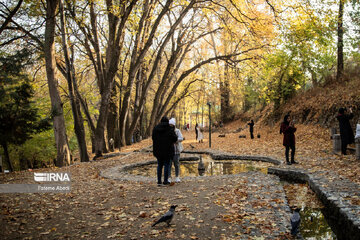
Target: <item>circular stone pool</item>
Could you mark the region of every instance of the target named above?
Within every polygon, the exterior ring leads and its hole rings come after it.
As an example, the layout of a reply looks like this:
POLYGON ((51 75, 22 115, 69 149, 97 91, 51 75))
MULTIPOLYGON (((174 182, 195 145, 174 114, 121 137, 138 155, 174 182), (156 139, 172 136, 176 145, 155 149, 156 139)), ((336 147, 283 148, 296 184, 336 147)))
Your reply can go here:
MULTIPOLYGON (((191 161, 180 161, 180 176, 183 177, 210 176, 235 174, 244 172, 255 171, 259 171, 267 174, 268 167, 275 165, 271 163, 257 161, 237 160, 213 160, 209 155, 205 155, 200 158, 203 160, 191 161)), ((156 176, 157 163, 148 164, 126 169, 126 171, 128 174, 152 177, 156 176)), ((172 176, 174 176, 174 167, 172 167, 172 176)))

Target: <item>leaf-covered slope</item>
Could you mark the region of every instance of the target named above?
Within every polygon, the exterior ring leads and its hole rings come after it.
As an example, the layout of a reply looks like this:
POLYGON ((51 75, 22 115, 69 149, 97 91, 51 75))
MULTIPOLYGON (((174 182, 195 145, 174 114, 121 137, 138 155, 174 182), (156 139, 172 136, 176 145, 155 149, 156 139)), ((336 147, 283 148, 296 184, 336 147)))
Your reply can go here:
POLYGON ((297 121, 303 123, 318 123, 325 127, 336 126, 337 124, 335 117, 340 107, 352 107, 355 116, 353 122, 356 123, 360 118, 360 79, 355 79, 351 81, 341 83, 334 83, 325 87, 318 87, 299 94, 283 107, 283 112, 290 111, 297 121))
POLYGON ((285 114, 290 112, 296 123, 311 124, 318 124, 326 128, 339 126, 336 117, 339 107, 352 107, 354 117, 351 123, 355 128, 355 124, 360 122, 360 78, 356 78, 350 81, 345 81, 341 83, 333 83, 323 87, 316 87, 306 91, 300 92, 290 100, 284 104, 275 112, 272 103, 260 111, 250 111, 239 116, 238 118, 244 121, 252 119, 259 123, 272 126, 277 123, 280 122, 285 114))

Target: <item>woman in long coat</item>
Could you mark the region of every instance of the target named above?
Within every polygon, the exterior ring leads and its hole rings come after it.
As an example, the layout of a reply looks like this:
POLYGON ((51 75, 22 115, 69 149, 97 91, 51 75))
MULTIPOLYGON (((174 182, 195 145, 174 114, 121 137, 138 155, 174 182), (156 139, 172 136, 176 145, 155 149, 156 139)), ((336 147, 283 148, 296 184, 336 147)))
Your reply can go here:
POLYGON ((281 124, 280 130, 280 134, 284 134, 283 141, 283 146, 285 146, 285 151, 286 163, 289 165, 297 163, 294 159, 295 153, 295 137, 296 127, 295 127, 293 122, 292 122, 289 114, 287 114, 286 116, 285 114, 284 120, 281 124), (291 163, 289 160, 289 152, 291 148, 291 163))
POLYGON ((350 122, 349 120, 353 118, 353 115, 351 107, 350 110, 350 114, 347 114, 347 110, 344 108, 340 108, 338 113, 337 117, 336 117, 339 122, 340 133, 341 139, 341 150, 343 155, 347 155, 346 154, 347 145, 350 144, 354 143, 354 134, 350 124, 350 122))
POLYGON ((203 135, 201 127, 200 127, 198 124, 196 128, 197 134, 197 141, 200 143, 204 142, 203 141, 204 136, 203 135))

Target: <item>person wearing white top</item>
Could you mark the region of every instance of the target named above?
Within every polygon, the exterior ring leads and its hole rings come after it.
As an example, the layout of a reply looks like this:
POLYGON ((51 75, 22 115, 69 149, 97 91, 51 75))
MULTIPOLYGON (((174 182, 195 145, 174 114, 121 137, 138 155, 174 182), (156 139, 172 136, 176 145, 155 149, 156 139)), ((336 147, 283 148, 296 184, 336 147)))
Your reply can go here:
POLYGON ((197 141, 201 142, 202 144, 204 137, 200 126, 198 125, 196 129, 197 129, 197 141))
POLYGON ((174 145, 175 149, 175 153, 173 158, 171 162, 170 161, 169 176, 169 180, 171 176, 171 171, 172 163, 173 161, 175 169, 175 173, 176 179, 175 177, 175 182, 180 182, 179 173, 180 175, 180 154, 183 150, 182 142, 184 138, 183 137, 181 131, 177 128, 176 127, 176 122, 174 118, 171 118, 169 121, 169 125, 174 128, 175 134, 176 134, 178 138, 176 143, 174 145))

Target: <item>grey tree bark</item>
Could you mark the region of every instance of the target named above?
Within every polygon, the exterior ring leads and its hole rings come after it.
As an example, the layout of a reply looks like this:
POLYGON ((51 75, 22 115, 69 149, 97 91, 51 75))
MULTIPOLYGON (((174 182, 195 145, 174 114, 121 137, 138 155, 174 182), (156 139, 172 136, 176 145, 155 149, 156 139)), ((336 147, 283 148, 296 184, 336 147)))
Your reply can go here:
POLYGON ((337 81, 341 81, 343 77, 344 67, 343 45, 344 47, 343 37, 344 33, 343 24, 344 4, 344 0, 340 0, 339 3, 338 22, 338 28, 337 32, 338 36, 337 49, 337 72, 336 79, 337 81))
POLYGON ((64 55, 65 63, 64 75, 67 80, 69 93, 70 102, 73 114, 75 135, 76 135, 80 154, 80 162, 88 162, 89 158, 87 150, 87 146, 85 136, 85 131, 83 123, 83 119, 81 114, 79 101, 77 96, 74 92, 74 89, 77 89, 76 77, 75 76, 75 71, 73 63, 70 59, 68 47, 68 39, 67 39, 64 11, 62 0, 60 0, 59 4, 60 18, 60 22, 62 38, 62 46, 64 55))
POLYGON ((61 167, 61 166, 70 165, 71 160, 71 156, 67 138, 65 123, 63 112, 62 103, 57 87, 57 82, 55 78, 56 65, 55 54, 55 46, 54 41, 56 20, 55 18, 57 9, 59 4, 59 0, 46 0, 47 9, 46 16, 45 39, 44 48, 46 67, 46 71, 50 96, 51 100, 55 140, 57 149, 57 157, 55 162, 56 166, 61 167))
MULTIPOLYGON (((149 6, 144 6, 143 14, 140 21, 139 26, 140 26, 135 40, 135 45, 134 50, 131 57, 131 61, 128 75, 129 75, 122 103, 122 107, 119 118, 119 125, 121 136, 121 144, 124 145, 130 140, 129 138, 134 130, 140 116, 140 114, 134 117, 132 120, 133 121, 131 126, 132 130, 126 128, 128 116, 130 110, 131 90, 132 90, 137 73, 140 68, 144 58, 149 49, 152 44, 156 32, 159 26, 161 20, 164 16, 169 10, 170 5, 172 4, 173 0, 167 0, 164 6, 159 14, 156 19, 153 25, 150 33, 147 40, 142 49, 139 49, 140 40, 141 32, 146 20, 149 9, 148 10, 149 6)), ((143 105, 137 110, 141 113, 143 105)))

